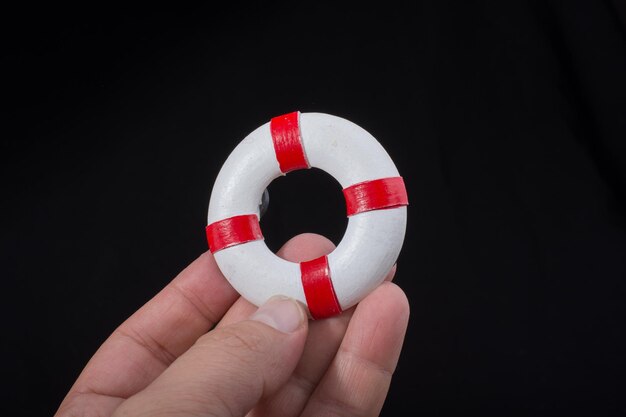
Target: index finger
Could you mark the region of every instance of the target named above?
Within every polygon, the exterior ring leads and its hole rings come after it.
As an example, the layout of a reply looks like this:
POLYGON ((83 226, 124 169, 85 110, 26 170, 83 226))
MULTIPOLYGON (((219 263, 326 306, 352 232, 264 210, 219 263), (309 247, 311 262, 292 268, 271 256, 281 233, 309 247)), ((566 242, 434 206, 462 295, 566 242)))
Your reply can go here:
POLYGON ((143 389, 150 383, 179 356, 183 353, 202 335, 212 328, 221 318, 238 297, 237 293, 223 276, 211 253, 207 251, 196 259, 162 290, 116 329, 98 350, 86 366, 70 391, 82 393, 96 393, 101 396, 127 398, 143 389))

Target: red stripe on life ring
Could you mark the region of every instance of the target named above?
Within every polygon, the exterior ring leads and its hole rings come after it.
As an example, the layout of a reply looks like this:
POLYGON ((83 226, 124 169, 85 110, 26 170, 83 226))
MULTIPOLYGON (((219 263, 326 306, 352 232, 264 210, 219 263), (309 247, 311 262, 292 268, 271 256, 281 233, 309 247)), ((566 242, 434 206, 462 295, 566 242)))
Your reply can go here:
POLYGON ((249 215, 241 215, 228 218, 212 223, 206 227, 206 234, 210 250, 213 253, 226 248, 251 241, 264 239, 260 227, 259 220, 256 214, 249 215))
POLYGON ((390 177, 357 183, 344 189, 343 191, 346 203, 347 215, 349 216, 363 212, 374 210, 393 208, 401 206, 408 205, 408 197, 403 179, 402 177, 390 177))
POLYGON ((291 171, 299 169, 305 169, 310 167, 307 161, 300 133, 299 120, 299 112, 294 112, 272 118, 270 122, 270 131, 277 159, 281 172, 285 174, 291 171))
POLYGON ((342 311, 335 292, 330 275, 330 270, 327 256, 321 256, 321 257, 308 261, 300 263, 301 277, 305 296, 309 310, 313 319, 320 319, 333 316, 338 314, 342 311))

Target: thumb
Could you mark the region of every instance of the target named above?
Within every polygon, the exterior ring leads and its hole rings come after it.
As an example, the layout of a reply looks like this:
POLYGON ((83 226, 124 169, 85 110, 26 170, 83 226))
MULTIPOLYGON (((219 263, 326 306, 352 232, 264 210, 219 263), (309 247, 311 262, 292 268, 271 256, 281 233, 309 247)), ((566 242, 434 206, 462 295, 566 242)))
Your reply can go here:
POLYGON ((113 416, 141 416, 145 415, 172 416, 194 416, 201 415, 224 416, 243 416, 263 398, 277 391, 289 378, 301 356, 308 331, 308 319, 303 306, 295 300, 277 295, 263 305, 247 320, 212 330, 198 340, 186 353, 182 355, 147 388, 124 402, 115 412, 113 416))

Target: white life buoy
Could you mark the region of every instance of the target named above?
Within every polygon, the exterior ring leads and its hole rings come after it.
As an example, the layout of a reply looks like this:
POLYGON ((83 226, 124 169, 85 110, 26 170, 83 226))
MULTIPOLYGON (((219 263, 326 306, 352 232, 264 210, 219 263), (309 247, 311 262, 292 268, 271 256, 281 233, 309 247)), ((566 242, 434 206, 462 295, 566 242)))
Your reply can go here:
POLYGON ((213 186, 209 205, 206 231, 209 247, 221 271, 241 296, 258 306, 274 295, 281 294, 297 299, 306 305, 312 318, 316 319, 333 316, 355 305, 380 284, 399 256, 405 235, 408 198, 403 180, 388 153, 372 135, 357 125, 345 119, 327 114, 293 112, 272 119, 252 132, 237 145, 223 165, 213 186), (264 191, 274 179, 291 171, 312 167, 322 169, 334 177, 343 188, 349 220, 344 236, 333 252, 326 256, 300 263, 289 262, 277 256, 264 243, 259 220, 259 205, 264 191))

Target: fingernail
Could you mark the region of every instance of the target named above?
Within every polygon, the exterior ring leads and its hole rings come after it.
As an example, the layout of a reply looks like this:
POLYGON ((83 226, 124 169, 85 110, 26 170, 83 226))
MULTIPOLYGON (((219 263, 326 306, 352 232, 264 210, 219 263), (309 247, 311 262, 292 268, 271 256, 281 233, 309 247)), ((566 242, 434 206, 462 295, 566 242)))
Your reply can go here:
POLYGON ((304 321, 305 317, 302 308, 298 305, 296 300, 288 297, 279 295, 271 298, 264 304, 251 316, 251 320, 261 322, 270 326, 284 333, 291 333, 300 327, 304 321))

